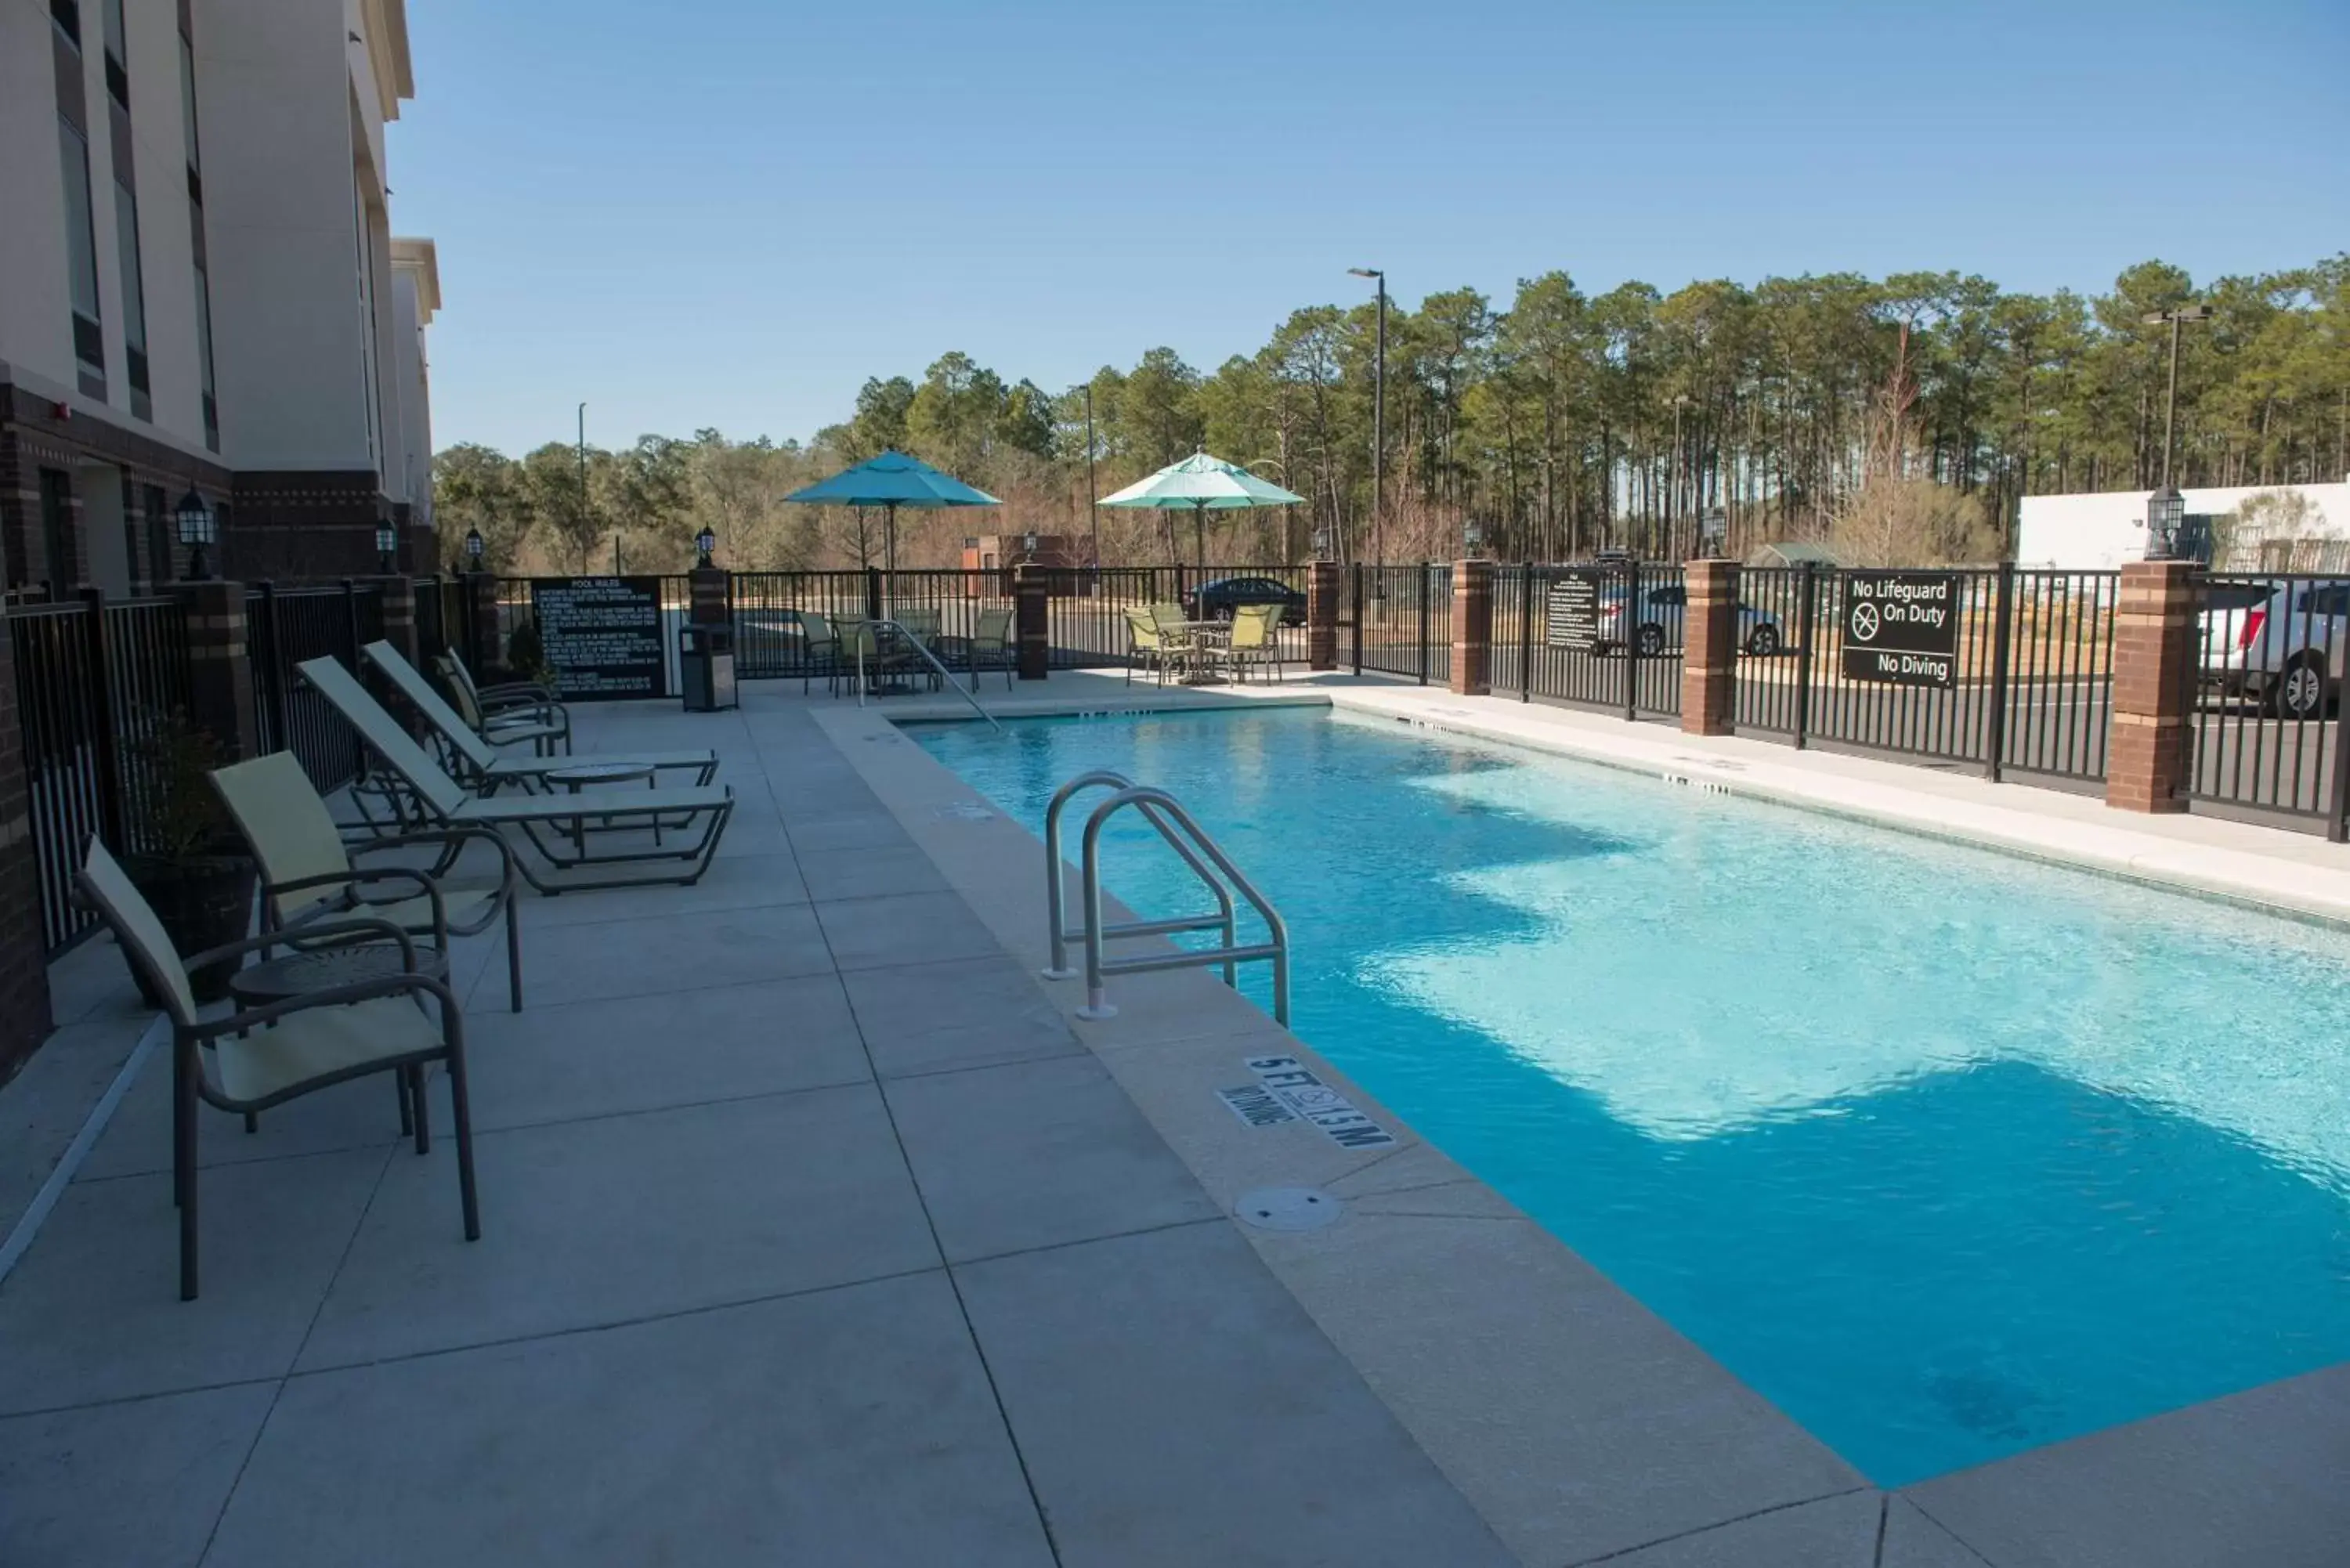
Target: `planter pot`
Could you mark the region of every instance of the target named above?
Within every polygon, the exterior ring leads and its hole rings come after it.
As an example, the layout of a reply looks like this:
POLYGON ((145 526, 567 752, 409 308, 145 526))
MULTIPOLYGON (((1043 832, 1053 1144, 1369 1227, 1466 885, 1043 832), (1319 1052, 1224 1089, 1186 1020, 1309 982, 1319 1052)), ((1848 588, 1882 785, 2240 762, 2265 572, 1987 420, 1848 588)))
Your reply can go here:
MULTIPOLYGON (((205 857, 170 860, 141 857, 126 859, 125 871, 155 912, 168 937, 183 958, 245 937, 251 929, 256 871, 249 859, 231 857, 205 857)), ((215 1001, 228 995, 228 982, 243 960, 232 957, 194 971, 189 979, 197 1002, 215 1001)), ((164 1004, 133 964, 133 974, 146 1005, 160 1009, 164 1004)))

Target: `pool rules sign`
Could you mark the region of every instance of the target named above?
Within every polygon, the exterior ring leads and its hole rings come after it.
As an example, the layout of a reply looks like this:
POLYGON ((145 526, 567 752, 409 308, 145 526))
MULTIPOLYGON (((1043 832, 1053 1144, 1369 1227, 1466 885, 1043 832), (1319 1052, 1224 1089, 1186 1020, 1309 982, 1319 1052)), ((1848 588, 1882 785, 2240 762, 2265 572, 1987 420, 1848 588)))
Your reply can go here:
POLYGON ((1961 580, 1958 574, 1922 572, 1854 572, 1847 579, 1843 632, 1843 672, 1846 680, 1945 689, 1951 687, 1956 664, 1961 580))

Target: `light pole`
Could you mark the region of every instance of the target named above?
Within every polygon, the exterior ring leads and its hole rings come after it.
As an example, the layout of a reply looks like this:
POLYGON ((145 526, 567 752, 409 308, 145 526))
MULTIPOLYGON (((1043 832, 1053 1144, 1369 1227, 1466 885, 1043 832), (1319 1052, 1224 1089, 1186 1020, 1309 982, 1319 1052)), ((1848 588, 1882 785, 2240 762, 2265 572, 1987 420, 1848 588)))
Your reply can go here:
POLYGON ((1377 339, 1374 397, 1374 419, 1372 524, 1374 566, 1383 566, 1384 364, 1388 303, 1385 275, 1382 269, 1350 267, 1350 275, 1375 280, 1377 286, 1377 339))
POLYGON ((1666 511, 1666 548, 1669 557, 1677 548, 1678 514, 1679 498, 1683 482, 1684 451, 1682 441, 1682 413, 1691 400, 1686 393, 1676 393, 1671 401, 1674 421, 1672 463, 1669 478, 1666 511))
POLYGON ((1089 510, 1092 563, 1095 580, 1098 584, 1100 566, 1098 502, 1096 472, 1096 439, 1092 391, 1089 380, 1085 387, 1089 510))
POLYGON ((2172 462, 2175 442, 2175 409, 2181 325, 2187 321, 2203 322, 2214 314, 2210 305, 2199 305, 2148 313, 2142 317, 2143 324, 2169 326, 2168 377, 2166 398, 2165 430, 2159 488, 2148 500, 2147 559, 2168 559, 2184 520, 2185 508, 2183 497, 2172 483, 2172 462))

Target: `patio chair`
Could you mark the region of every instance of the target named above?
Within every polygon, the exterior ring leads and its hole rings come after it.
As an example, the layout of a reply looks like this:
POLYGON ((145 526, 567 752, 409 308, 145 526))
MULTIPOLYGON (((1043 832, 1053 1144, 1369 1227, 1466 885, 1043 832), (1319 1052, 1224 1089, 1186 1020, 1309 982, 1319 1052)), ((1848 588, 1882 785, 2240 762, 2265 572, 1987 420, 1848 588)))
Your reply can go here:
POLYGON ((434 664, 462 720, 495 745, 529 742, 538 755, 570 751, 570 722, 568 711, 545 686, 528 682, 507 683, 485 689, 477 687, 463 659, 452 649, 440 654, 434 664))
POLYGON ((1124 611, 1128 629, 1128 662, 1126 673, 1126 683, 1130 686, 1132 674, 1138 665, 1154 671, 1158 679, 1163 683, 1177 650, 1149 609, 1128 608, 1124 611))
MULTIPOLYGON (((548 790, 545 774, 576 765, 581 760, 569 754, 517 756, 501 753, 492 742, 449 705, 422 676, 390 643, 380 640, 365 645, 364 654, 425 721, 443 769, 484 793, 493 793, 499 785, 512 782, 527 790, 548 790)), ((691 785, 708 785, 716 774, 718 762, 715 751, 704 750, 637 754, 596 754, 592 761, 639 763, 651 767, 657 774, 690 774, 691 785)))
MULTIPOLYGON (((381 1071, 394 1074, 405 1105, 412 1106, 415 1150, 429 1152, 431 1126, 424 1097, 425 1067, 442 1062, 448 1072, 465 1239, 480 1237, 461 1009, 447 986, 415 971, 415 948, 408 935, 390 920, 360 917, 332 923, 331 934, 397 942, 403 959, 403 971, 201 1021, 188 980, 190 969, 285 942, 283 933, 269 932, 182 960, 151 908, 108 851, 93 836, 76 882, 77 895, 109 925, 127 959, 162 999, 172 1030, 173 1187, 179 1215, 181 1298, 192 1301, 199 1294, 199 1221, 196 1109, 199 1101, 248 1116, 322 1088, 381 1071), (422 1004, 437 1001, 438 1021, 422 1004)), ((311 927, 312 937, 327 938, 329 925, 311 927)))
POLYGON ((966 644, 966 662, 975 686, 978 674, 983 669, 1002 669, 1006 676, 1007 691, 1014 686, 1017 654, 1011 636, 1014 616, 1011 608, 997 607, 980 611, 972 632, 966 644))
POLYGON ((281 752, 215 770, 210 777, 261 871, 262 929, 279 931, 289 947, 314 946, 313 928, 349 914, 387 921, 446 953, 450 937, 479 935, 504 916, 511 1012, 523 1007, 517 909, 519 885, 511 846, 489 827, 453 828, 393 835, 354 847, 346 844, 329 810, 293 753, 281 752), (496 883, 486 887, 452 884, 424 869, 406 865, 362 866, 353 861, 389 849, 432 848, 450 865, 466 846, 484 840, 493 847, 502 869, 496 883))
POLYGON ((814 612, 796 610, 795 615, 802 637, 803 695, 808 693, 811 678, 820 665, 829 680, 836 680, 841 646, 840 638, 829 618, 814 612))
POLYGON ((1275 605, 1248 605, 1236 607, 1232 619, 1230 638, 1213 655, 1228 667, 1235 679, 1245 680, 1248 669, 1272 666, 1278 680, 1280 666, 1280 648, 1276 628, 1282 607, 1275 605))
POLYGON ((876 621, 859 619, 841 623, 842 646, 840 675, 853 684, 861 677, 873 691, 895 677, 919 673, 935 679, 935 672, 925 659, 895 632, 885 632, 876 621))
POLYGON ((473 795, 451 778, 336 659, 323 657, 301 662, 296 670, 359 732, 367 746, 399 781, 416 826, 442 828, 480 826, 519 829, 529 846, 556 874, 552 880, 538 874, 528 857, 516 857, 515 868, 536 889, 547 894, 667 881, 691 885, 707 870, 734 805, 731 786, 711 785, 639 791, 609 790, 562 794, 473 795), (611 830, 649 832, 679 823, 691 835, 684 848, 658 841, 608 847, 611 830), (665 860, 686 861, 688 869, 663 876, 577 877, 580 871, 665 860), (602 826, 591 849, 588 824, 602 826))

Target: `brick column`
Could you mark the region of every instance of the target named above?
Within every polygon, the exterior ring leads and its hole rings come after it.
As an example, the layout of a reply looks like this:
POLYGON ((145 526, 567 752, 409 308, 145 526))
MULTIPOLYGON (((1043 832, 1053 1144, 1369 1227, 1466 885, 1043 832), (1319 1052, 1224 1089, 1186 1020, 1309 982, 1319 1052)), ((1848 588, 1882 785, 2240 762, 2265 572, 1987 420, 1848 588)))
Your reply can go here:
POLYGON ((375 578, 381 590, 383 638, 413 666, 419 665, 419 641, 416 618, 414 582, 404 574, 375 578))
POLYGON ((1306 643, 1308 670, 1329 670, 1337 668, 1337 628, 1340 621, 1345 578, 1342 564, 1333 561, 1316 561, 1309 565, 1307 592, 1308 598, 1306 643))
POLYGON ((1457 695, 1482 695, 1491 691, 1491 651, 1492 616, 1492 562, 1482 559, 1456 561, 1452 569, 1451 648, 1450 690, 1457 695))
POLYGON ((1728 559, 1704 559, 1687 562, 1683 572, 1686 594, 1680 724, 1685 732, 1702 735, 1730 734, 1733 728, 1737 631, 1738 564, 1728 559))
POLYGON ((246 618, 246 589, 243 583, 207 581, 175 585, 172 592, 183 602, 187 620, 192 706, 190 718, 198 726, 212 732, 232 761, 256 756, 259 748, 246 618))
POLYGON ((1048 576, 1045 569, 1025 565, 1016 567, 1014 574, 1014 618, 1017 676, 1024 680, 1047 680, 1050 655, 1048 576))
POLYGON ((730 574, 722 568, 697 566, 689 574, 690 596, 689 619, 695 625, 726 625, 731 623, 730 574))
POLYGON ((2114 808, 2147 813, 2183 812, 2190 741, 2189 720, 2194 697, 2189 665, 2195 634, 2194 587, 2195 563, 2184 561, 2126 562, 2121 571, 2112 658, 2113 680, 2106 801, 2114 808))
POLYGON ((0 625, 0 1083, 5 1083, 47 1037, 52 1026, 38 880, 13 661, 13 639, 0 625))

